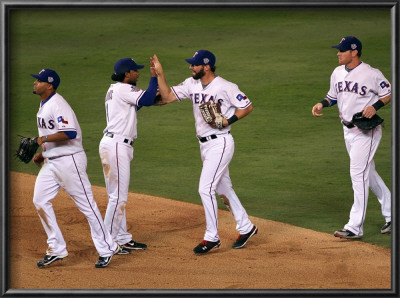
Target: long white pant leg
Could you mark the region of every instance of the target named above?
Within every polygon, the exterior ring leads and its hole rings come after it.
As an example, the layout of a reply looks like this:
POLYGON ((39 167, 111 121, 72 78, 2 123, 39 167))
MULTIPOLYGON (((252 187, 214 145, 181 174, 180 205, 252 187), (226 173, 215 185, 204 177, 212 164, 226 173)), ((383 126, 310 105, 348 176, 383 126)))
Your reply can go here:
POLYGON ((128 242, 132 239, 132 235, 126 231, 126 216, 125 209, 128 196, 130 176, 130 163, 133 157, 133 149, 130 145, 112 140, 111 138, 103 137, 99 147, 99 151, 102 164, 106 187, 108 195, 108 203, 104 221, 114 240, 121 244, 128 242))
POLYGON ((204 240, 215 242, 219 240, 218 227, 218 208, 215 191, 223 174, 228 167, 233 155, 234 149, 233 139, 228 137, 220 137, 200 144, 201 157, 203 162, 203 166, 200 178, 199 187, 199 192, 204 208, 206 220, 206 231, 204 236, 204 240))
POLYGON ((125 244, 131 241, 132 239, 132 234, 127 231, 127 224, 126 213, 126 209, 124 209, 119 232, 117 236, 117 241, 119 245, 125 244))
POLYGON ((350 217, 348 222, 344 228, 349 230, 356 234, 356 235, 363 236, 363 224, 365 220, 369 194, 369 186, 370 166, 381 139, 381 129, 376 129, 366 132, 361 131, 357 128, 353 128, 351 132, 345 131, 346 146, 350 157, 350 173, 354 195, 354 202, 350 212, 350 217))
POLYGON ((225 196, 228 200, 230 209, 235 219, 236 223, 236 230, 241 234, 246 234, 252 230, 253 225, 249 218, 247 213, 245 209, 242 205, 232 186, 232 183, 229 174, 229 169, 227 168, 223 174, 221 179, 217 187, 217 193, 221 196, 225 196))
POLYGON ((370 167, 370 187, 373 192, 377 197, 378 200, 381 205, 381 209, 383 217, 384 217, 386 222, 390 222, 391 220, 391 193, 390 191, 381 177, 380 177, 375 168, 375 163, 376 162, 372 161, 370 167))
POLYGON ((71 197, 80 211, 84 214, 89 224, 93 242, 99 255, 104 257, 105 256, 112 256, 118 245, 113 240, 105 225, 97 204, 94 199, 91 185, 86 171, 87 163, 87 158, 85 152, 83 151, 72 155, 56 159, 52 162, 58 163, 58 171, 56 174, 64 177, 61 180, 61 185, 71 197))
POLYGON ((46 254, 51 255, 63 255, 67 254, 66 243, 57 222, 56 217, 51 201, 58 193, 60 186, 53 173, 51 170, 51 166, 46 161, 43 165, 38 175, 35 183, 33 201, 44 229, 47 235, 47 242, 48 246, 46 254))

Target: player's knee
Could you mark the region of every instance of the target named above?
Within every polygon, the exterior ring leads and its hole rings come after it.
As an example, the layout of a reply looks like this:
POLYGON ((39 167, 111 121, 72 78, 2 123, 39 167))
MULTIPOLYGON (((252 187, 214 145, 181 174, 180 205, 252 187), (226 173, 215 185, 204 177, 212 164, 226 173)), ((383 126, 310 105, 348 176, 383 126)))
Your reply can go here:
POLYGON ((33 202, 35 207, 38 211, 44 209, 46 204, 47 203, 39 199, 41 198, 38 197, 34 197, 33 202))
POLYGON ((358 182, 362 183, 366 181, 369 177, 370 176, 366 175, 364 171, 360 170, 358 171, 354 171, 350 173, 351 179, 354 182, 358 182))
POLYGON ((199 186, 199 187, 198 191, 200 196, 203 197, 209 197, 215 194, 215 188, 209 187, 211 186, 205 187, 199 186))

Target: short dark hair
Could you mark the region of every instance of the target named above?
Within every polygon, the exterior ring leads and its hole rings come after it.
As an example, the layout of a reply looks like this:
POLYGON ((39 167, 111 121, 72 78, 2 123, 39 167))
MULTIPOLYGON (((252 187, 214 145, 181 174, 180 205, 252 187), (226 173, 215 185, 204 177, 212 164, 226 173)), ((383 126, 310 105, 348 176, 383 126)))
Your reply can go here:
POLYGON ((215 65, 211 66, 210 64, 210 68, 213 73, 215 73, 216 69, 216 66, 215 65))
POLYGON ((122 82, 125 78, 125 73, 117 74, 113 73, 111 76, 111 79, 114 81, 122 82))

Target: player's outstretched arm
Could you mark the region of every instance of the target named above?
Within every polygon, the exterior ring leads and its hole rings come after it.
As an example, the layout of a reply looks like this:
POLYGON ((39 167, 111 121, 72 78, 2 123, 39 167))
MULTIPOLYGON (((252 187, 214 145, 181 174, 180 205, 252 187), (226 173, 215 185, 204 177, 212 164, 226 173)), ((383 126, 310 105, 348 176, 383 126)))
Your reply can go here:
POLYGON ((151 66, 154 70, 157 75, 159 92, 161 96, 161 100, 160 104, 164 104, 173 102, 177 100, 176 96, 174 94, 171 89, 171 88, 168 87, 162 66, 158 59, 158 58, 155 53, 152 58, 151 56, 150 59, 150 64, 151 66))

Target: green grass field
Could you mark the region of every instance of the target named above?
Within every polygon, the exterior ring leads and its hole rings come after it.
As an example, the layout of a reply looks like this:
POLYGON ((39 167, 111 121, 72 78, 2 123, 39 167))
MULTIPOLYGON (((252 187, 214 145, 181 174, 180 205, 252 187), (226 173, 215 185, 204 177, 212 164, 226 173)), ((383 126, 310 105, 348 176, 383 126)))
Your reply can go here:
MULTIPOLYGON (((146 90, 150 74, 148 70, 149 57, 156 53, 163 64, 169 85, 176 85, 191 75, 184 58, 190 58, 197 49, 208 49, 216 55, 217 74, 237 84, 253 102, 254 112, 233 126, 236 148, 230 171, 235 190, 250 215, 283 222, 331 234, 347 222, 353 196, 349 174, 349 161, 343 139, 343 134, 336 107, 325 109, 323 118, 314 118, 311 113, 312 106, 328 92, 330 75, 337 64, 336 50, 330 47, 338 43, 343 36, 355 34, 363 43, 363 60, 382 71, 391 81, 391 26, 389 9, 357 9, 357 13, 352 9, 219 9, 139 9, 15 10, 10 13, 10 98, 9 102, 10 136, 9 148, 11 156, 18 143, 18 135, 37 136, 36 115, 40 99, 31 93, 34 79, 28 74, 39 72, 43 68, 53 68, 60 74, 61 82, 58 92, 68 100, 77 114, 83 133, 84 145, 88 158, 88 173, 92 184, 104 186, 103 174, 97 149, 105 126, 104 97, 109 85, 114 63, 120 58, 133 57, 139 64, 146 64, 137 85, 146 90)), ((138 137, 131 169, 131 191, 201 204, 197 190, 201 164, 190 100, 161 107, 141 108, 138 117, 138 137)), ((380 228, 384 223, 376 197, 371 192, 365 224, 363 241, 391 248, 391 236, 379 234, 380 228)), ((386 120, 383 138, 375 158, 377 170, 391 189, 391 107, 387 106, 378 112, 386 120)), ((11 157, 10 170, 38 174, 38 167, 21 164, 11 157)))

